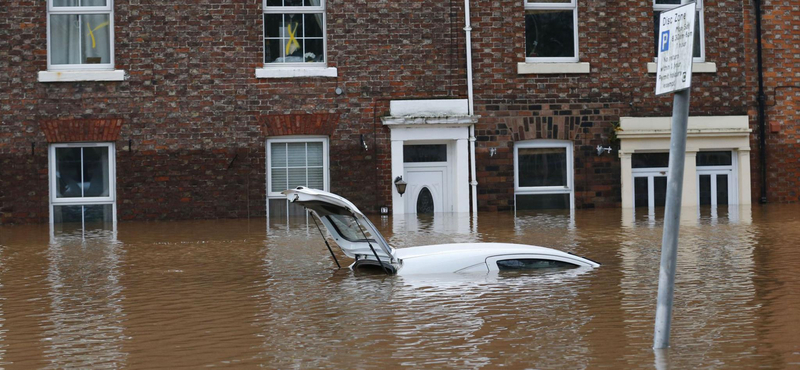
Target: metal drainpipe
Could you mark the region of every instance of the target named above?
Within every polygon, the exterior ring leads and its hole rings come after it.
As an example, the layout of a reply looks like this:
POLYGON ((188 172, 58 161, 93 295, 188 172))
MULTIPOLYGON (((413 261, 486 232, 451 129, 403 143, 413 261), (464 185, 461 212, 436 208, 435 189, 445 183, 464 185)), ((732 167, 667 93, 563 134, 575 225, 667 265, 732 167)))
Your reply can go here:
POLYGON ((761 14, 761 0, 755 0, 756 26, 757 48, 757 64, 758 86, 758 93, 757 97, 758 105, 758 115, 760 138, 760 158, 761 180, 761 198, 760 200, 762 204, 767 203, 766 154, 766 131, 765 127, 766 123, 765 104, 766 97, 764 93, 763 80, 762 45, 761 14))
MULTIPOLYGON (((474 107, 473 84, 471 49, 471 29, 469 0, 465 0, 465 30, 466 51, 467 73, 468 105, 468 113, 471 118, 474 114, 474 107)), ((477 213, 477 187, 478 183, 476 178, 475 133, 475 123, 469 126, 469 138, 471 165, 470 171, 471 173, 471 199, 473 215, 477 213)))

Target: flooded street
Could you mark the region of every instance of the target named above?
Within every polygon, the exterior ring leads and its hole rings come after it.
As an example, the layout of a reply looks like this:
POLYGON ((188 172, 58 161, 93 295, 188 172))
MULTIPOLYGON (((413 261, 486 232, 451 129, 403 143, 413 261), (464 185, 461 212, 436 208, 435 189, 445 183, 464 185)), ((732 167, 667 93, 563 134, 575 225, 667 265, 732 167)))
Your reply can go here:
MULTIPOLYGON (((771 205, 719 211, 683 209, 671 349, 656 355, 652 346, 662 228, 661 217, 617 209, 578 210, 571 216, 567 213, 511 214, 481 213, 476 221, 468 216, 441 215, 417 218, 369 217, 395 248, 450 242, 494 241, 532 244, 560 249, 601 262, 600 269, 534 273, 458 274, 408 277, 356 274, 345 268, 338 271, 312 222, 308 227, 304 220, 233 220, 119 224, 116 233, 60 234, 51 239, 49 225, 0 227, 0 366, 8 368, 142 368, 257 367, 283 369, 484 368, 593 369, 597 368, 692 369, 800 368, 800 205, 771 205)), ((334 247, 343 265, 351 263, 334 247)))

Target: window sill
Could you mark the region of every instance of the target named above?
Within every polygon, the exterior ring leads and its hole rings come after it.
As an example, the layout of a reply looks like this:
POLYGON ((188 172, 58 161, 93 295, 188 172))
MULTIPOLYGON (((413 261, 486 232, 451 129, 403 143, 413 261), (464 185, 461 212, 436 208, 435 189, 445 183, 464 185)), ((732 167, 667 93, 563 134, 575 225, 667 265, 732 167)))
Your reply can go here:
POLYGON ((38 81, 43 83, 56 82, 68 82, 91 81, 124 81, 126 77, 126 72, 123 70, 87 70, 83 71, 42 71, 38 72, 38 81))
POLYGON ((308 77, 338 77, 337 68, 333 67, 314 68, 304 67, 272 67, 268 68, 259 68, 255 69, 255 78, 285 78, 308 77))
POLYGON ((590 73, 590 63, 586 62, 569 62, 547 63, 534 63, 522 62, 517 64, 518 70, 518 74, 577 74, 590 73))
MULTIPOLYGON (((712 62, 693 62, 692 69, 692 74, 699 73, 716 73, 717 71, 716 63, 712 62)), ((649 62, 647 65, 647 72, 653 74, 657 73, 657 63, 653 62, 649 62)))

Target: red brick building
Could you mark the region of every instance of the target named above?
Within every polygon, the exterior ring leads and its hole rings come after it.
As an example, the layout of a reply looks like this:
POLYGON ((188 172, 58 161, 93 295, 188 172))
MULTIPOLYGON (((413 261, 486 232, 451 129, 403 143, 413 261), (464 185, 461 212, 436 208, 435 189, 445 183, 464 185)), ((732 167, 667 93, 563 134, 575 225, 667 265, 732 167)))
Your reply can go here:
MULTIPOLYGON (((176 1, 81 0, 11 1, 0 24, 4 47, 0 48, 0 223, 207 218, 277 215, 296 211, 280 198, 279 191, 297 185, 320 187, 351 198, 369 213, 385 204, 392 212, 469 211, 474 189, 479 211, 505 211, 517 208, 658 206, 660 191, 658 134, 651 148, 625 150, 625 139, 638 142, 649 134, 636 128, 624 139, 625 125, 641 129, 642 119, 671 116, 671 97, 654 96, 654 15, 675 5, 678 0, 644 0, 615 4, 584 1, 470 0, 471 37, 466 40, 464 2, 328 0, 176 1), (402 198, 393 184, 399 176, 410 185, 402 198), (467 62, 466 42, 471 42, 471 64, 467 62)), ((699 18, 690 116, 705 118, 698 132, 695 203, 749 201, 750 161, 757 171, 757 138, 733 123, 743 117, 756 129, 753 5, 748 2, 705 0, 696 4, 699 18), (750 139, 750 149, 703 140, 711 131, 750 139), (705 152, 714 153, 708 172, 705 152)), ((791 121, 793 89, 784 87, 777 70, 773 76, 769 120, 791 121)), ((790 142, 796 130, 787 123, 781 129, 786 138, 770 137, 769 156, 793 149, 790 142)), ((772 5, 773 34, 793 37, 791 27, 782 27, 778 17, 792 14, 772 5)), ((789 181, 792 166, 768 160, 774 182, 789 181)), ((772 42, 769 61, 790 64, 794 54, 780 54, 781 44, 772 42)), ((792 201, 798 196, 775 191, 769 200, 792 201)))

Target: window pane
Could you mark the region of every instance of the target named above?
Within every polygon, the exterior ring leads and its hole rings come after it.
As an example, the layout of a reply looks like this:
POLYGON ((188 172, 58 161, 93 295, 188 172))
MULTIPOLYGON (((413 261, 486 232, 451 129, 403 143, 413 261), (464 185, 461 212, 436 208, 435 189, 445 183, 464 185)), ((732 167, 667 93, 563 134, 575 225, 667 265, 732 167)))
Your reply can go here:
POLYGON ((632 156, 632 168, 651 168, 668 167, 669 159, 669 153, 634 153, 632 156))
POLYGON ((403 150, 403 159, 405 163, 432 162, 447 162, 447 144, 438 144, 436 145, 404 145, 403 150))
POLYGON ((658 176, 654 178, 654 205, 657 207, 661 207, 665 206, 666 200, 667 186, 667 180, 666 176, 658 176))
POLYGON ((320 168, 309 168, 307 174, 308 172, 308 182, 307 186, 311 188, 318 189, 324 189, 324 185, 323 168, 319 167, 320 168))
POLYGON ((519 187, 550 186, 567 186, 567 157, 566 148, 520 148, 518 151, 519 187))
POLYGON ((286 143, 275 143, 271 145, 271 165, 273 168, 278 167, 287 167, 287 162, 286 143))
POLYGON ((721 174, 717 176, 717 190, 716 188, 717 196, 717 205, 728 205, 729 203, 728 194, 729 196, 728 189, 728 175, 721 174))
POLYGON ((318 13, 316 14, 304 14, 304 33, 305 37, 323 37, 323 31, 322 27, 323 23, 323 13, 318 13))
POLYGON ((575 57, 574 38, 573 10, 528 10, 526 13, 526 57, 575 57))
POLYGON ((732 151, 726 151, 703 152, 702 151, 697 153, 696 160, 696 166, 700 167, 703 166, 728 166, 732 165, 732 151))
POLYGON ((301 6, 303 5, 303 1, 301 0, 284 0, 284 5, 287 6, 301 6))
POLYGON ((81 166, 81 148, 73 147, 68 148, 56 148, 56 197, 61 198, 81 197, 83 195, 82 191, 81 166))
POLYGON ((308 166, 323 166, 323 142, 309 142, 307 144, 308 166))
POLYGON ((516 195, 516 210, 531 210, 554 209, 569 209, 570 205, 569 194, 543 194, 539 195, 516 195))
POLYGON ((79 205, 75 206, 53 206, 53 219, 54 223, 58 224, 69 223, 82 223, 82 211, 83 207, 79 205))
POLYGON ((267 0, 267 6, 281 6, 283 5, 283 1, 281 0, 267 0))
POLYGON ((84 197, 107 197, 110 195, 109 180, 109 152, 108 147, 87 147, 83 149, 83 163, 84 197))
POLYGON ((106 0, 53 0, 53 7, 67 7, 88 6, 107 6, 106 0))
POLYGON ((271 171, 271 192, 280 192, 284 190, 291 189, 288 187, 288 183, 287 170, 284 168, 273 168, 271 171))
POLYGON ((429 214, 435 212, 434 201, 432 194, 428 188, 424 187, 420 192, 417 198, 416 209, 417 214, 429 214))
POLYGON ((288 189, 294 189, 299 186, 307 186, 306 169, 304 168, 289 168, 288 173, 288 185, 289 185, 288 189))
POLYGON ((707 205, 711 204, 711 184, 710 175, 699 175, 699 190, 698 188, 699 195, 699 205, 707 205))
POLYGON ((321 39, 305 39, 305 45, 304 62, 324 62, 324 41, 321 39))
POLYGON ((88 205, 84 206, 84 221, 86 224, 86 229, 93 229, 97 227, 88 227, 92 224, 105 223, 109 223, 113 222, 113 206, 110 204, 105 204, 101 205, 88 205))
POLYGON ((110 63, 110 26, 108 14, 76 15, 53 14, 51 18, 51 63, 55 65, 60 64, 103 64, 110 63))
POLYGON ((655 0, 655 4, 660 5, 680 5, 682 0, 655 0))
POLYGON ((649 207, 648 177, 634 177, 634 207, 649 207))
POLYGON ((281 14, 264 14, 264 36, 267 38, 276 38, 281 37, 280 28, 282 27, 283 21, 282 19, 283 15, 281 14))
POLYGON ((284 58, 281 58, 283 45, 283 39, 266 39, 265 42, 265 54, 264 52, 265 59, 265 63, 269 63, 282 62, 284 58))
POLYGON ((273 217, 287 217, 287 206, 288 200, 284 199, 269 199, 268 204, 269 211, 268 216, 273 217))
POLYGON ((306 161, 306 143, 288 143, 288 167, 305 167, 307 162, 306 161))

